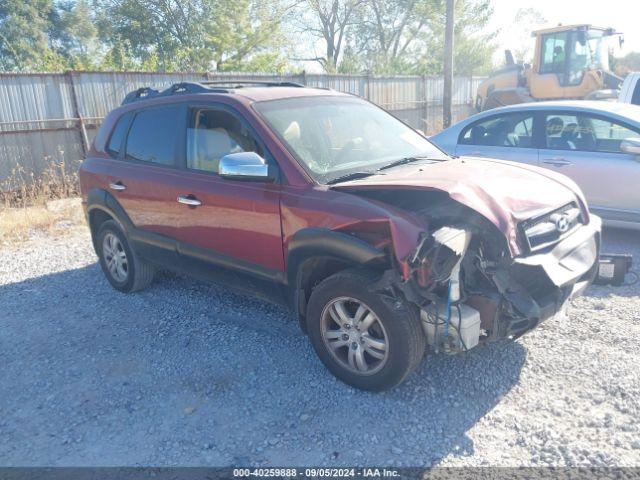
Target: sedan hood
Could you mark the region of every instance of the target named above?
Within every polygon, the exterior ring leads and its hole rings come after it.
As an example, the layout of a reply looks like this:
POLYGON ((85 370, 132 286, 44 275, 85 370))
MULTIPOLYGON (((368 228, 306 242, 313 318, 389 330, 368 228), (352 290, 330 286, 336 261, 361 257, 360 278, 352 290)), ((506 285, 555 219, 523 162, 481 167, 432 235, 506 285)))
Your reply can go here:
POLYGON ((430 163, 418 162, 386 170, 372 176, 356 180, 335 184, 333 188, 347 191, 363 189, 384 188, 414 189, 422 188, 446 192, 452 199, 476 211, 492 222, 507 238, 511 253, 515 255, 521 253, 517 239, 517 225, 520 221, 538 216, 571 202, 577 201, 586 218, 588 212, 582 194, 574 182, 562 175, 538 167, 484 158, 463 157, 449 160, 430 163))

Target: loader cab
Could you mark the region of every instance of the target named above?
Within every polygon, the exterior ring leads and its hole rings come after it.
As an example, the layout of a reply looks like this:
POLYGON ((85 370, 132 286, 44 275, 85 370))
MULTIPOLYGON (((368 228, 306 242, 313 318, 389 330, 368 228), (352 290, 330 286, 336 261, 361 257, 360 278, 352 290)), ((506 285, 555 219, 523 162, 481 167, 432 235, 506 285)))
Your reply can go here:
POLYGON ((597 28, 586 25, 570 26, 561 26, 532 33, 536 40, 536 54, 533 68, 529 73, 528 82, 532 96, 537 99, 583 98, 593 91, 607 88, 614 89, 619 87, 619 79, 610 72, 609 59, 609 38, 619 34, 612 29, 597 28))

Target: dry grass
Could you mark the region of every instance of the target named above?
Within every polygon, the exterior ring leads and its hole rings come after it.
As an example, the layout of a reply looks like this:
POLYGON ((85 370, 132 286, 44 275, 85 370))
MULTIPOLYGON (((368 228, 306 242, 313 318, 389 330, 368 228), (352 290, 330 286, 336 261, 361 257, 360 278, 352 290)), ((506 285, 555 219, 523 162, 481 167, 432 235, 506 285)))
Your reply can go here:
POLYGON ((25 207, 37 205, 44 205, 48 200, 73 197, 79 195, 79 183, 77 171, 79 166, 79 162, 66 163, 62 160, 55 160, 47 158, 47 166, 40 175, 36 175, 32 172, 28 171, 21 165, 14 167, 9 177, 0 182, 0 204, 6 208, 25 207))
POLYGON ((80 198, 53 200, 43 205, 14 208, 0 208, 0 246, 13 246, 27 240, 46 235, 60 235, 75 232, 86 228, 80 198))
POLYGON ((79 197, 79 187, 76 164, 70 169, 64 162, 50 160, 48 167, 38 177, 19 166, 15 167, 11 175, 0 183, 0 246, 9 246, 45 234, 58 235, 84 228, 84 218, 79 197))

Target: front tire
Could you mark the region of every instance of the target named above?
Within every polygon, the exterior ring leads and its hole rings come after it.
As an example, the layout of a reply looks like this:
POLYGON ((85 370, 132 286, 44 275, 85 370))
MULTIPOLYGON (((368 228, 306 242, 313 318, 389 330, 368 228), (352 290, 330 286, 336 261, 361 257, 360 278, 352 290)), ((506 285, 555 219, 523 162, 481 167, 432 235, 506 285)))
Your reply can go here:
POLYGON ((125 234, 117 222, 109 220, 100 225, 96 239, 97 251, 103 272, 113 287, 122 292, 128 293, 144 289, 153 281, 155 270, 151 264, 139 258, 131 248, 125 234))
POLYGON ((320 283, 312 292, 307 309, 307 327, 312 344, 321 361, 337 378, 350 385, 360 389, 375 391, 387 390, 399 384, 417 367, 425 352, 425 339, 417 309, 398 299, 388 299, 370 290, 375 276, 360 270, 347 270, 333 275, 320 283))

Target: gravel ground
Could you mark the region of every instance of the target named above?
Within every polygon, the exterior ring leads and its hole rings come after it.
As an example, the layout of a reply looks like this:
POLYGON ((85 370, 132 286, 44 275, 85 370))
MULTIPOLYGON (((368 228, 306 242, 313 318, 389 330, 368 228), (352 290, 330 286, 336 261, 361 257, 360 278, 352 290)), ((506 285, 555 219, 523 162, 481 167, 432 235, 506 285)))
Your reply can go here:
MULTIPOLYGON (((390 466, 469 465, 521 466, 540 465, 640 466, 640 287, 593 287, 570 308, 568 319, 550 321, 517 342, 482 347, 464 356, 430 355, 404 385, 386 394, 363 393, 339 383, 323 368, 289 312, 259 301, 239 296, 223 288, 164 273, 147 291, 126 296, 111 289, 99 269, 86 232, 63 237, 36 239, 18 248, 0 251, 0 465, 386 465, 390 466)), ((640 237, 636 232, 606 231, 605 251, 634 253, 640 262, 640 237)))

